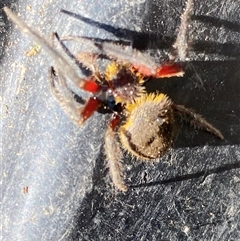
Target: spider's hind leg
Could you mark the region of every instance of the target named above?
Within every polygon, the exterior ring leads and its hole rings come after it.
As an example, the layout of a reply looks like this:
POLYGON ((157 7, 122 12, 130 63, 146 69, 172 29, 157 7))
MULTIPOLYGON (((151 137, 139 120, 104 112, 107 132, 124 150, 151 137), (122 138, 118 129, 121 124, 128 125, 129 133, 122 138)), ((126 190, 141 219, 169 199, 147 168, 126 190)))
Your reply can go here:
POLYGON ((224 138, 221 132, 216 128, 208 122, 200 115, 189 109, 181 105, 172 104, 172 107, 175 113, 179 115, 180 117, 188 122, 193 126, 196 128, 202 129, 207 131, 213 134, 219 138, 221 139, 225 139, 224 138))
POLYGON ((80 114, 82 109, 83 104, 85 104, 85 100, 80 97, 76 100, 73 93, 68 86, 66 82, 66 78, 60 74, 58 74, 56 70, 52 67, 49 70, 49 78, 50 87, 51 91, 60 105, 64 111, 77 126, 81 123, 81 116, 80 114))

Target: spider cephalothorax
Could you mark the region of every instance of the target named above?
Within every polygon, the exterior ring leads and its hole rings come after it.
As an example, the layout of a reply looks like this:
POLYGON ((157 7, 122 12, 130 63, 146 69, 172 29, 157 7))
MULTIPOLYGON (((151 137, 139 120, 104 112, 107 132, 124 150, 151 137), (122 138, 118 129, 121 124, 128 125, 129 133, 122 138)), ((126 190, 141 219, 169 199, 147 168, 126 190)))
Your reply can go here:
POLYGON ((184 72, 181 65, 177 61, 184 62, 187 55, 187 35, 188 23, 193 5, 192 0, 188 0, 184 11, 179 29, 179 33, 173 46, 174 54, 169 54, 169 60, 162 64, 158 64, 148 55, 129 47, 125 47, 104 41, 100 44, 96 44, 94 41, 81 37, 74 37, 68 36, 60 39, 56 33, 55 35, 65 50, 66 48, 62 41, 71 40, 77 40, 92 46, 96 53, 88 52, 83 53, 81 52, 77 53, 75 59, 81 62, 86 67, 91 70, 92 75, 85 79, 79 77, 72 66, 45 40, 30 28, 20 19, 6 7, 4 9, 10 19, 18 25, 23 31, 29 35, 44 48, 53 59, 55 63, 55 69, 51 68, 51 89, 56 98, 65 111, 75 123, 79 125, 91 117, 95 111, 101 111, 104 109, 113 114, 105 134, 105 152, 110 174, 112 181, 116 188, 122 191, 126 191, 128 187, 124 184, 122 170, 122 162, 123 158, 121 146, 136 158, 143 160, 150 160, 162 157, 172 145, 174 134, 174 115, 178 115, 182 118, 186 120, 195 127, 201 128, 212 133, 223 140, 223 136, 220 131, 210 124, 199 115, 183 106, 175 104, 164 94, 160 93, 155 93, 147 94, 143 83, 152 77, 157 78, 176 76, 182 76, 184 72), (77 87, 93 94, 88 100, 79 103, 73 98, 73 94, 67 84, 66 78, 70 79, 77 87), (106 57, 110 62, 103 73, 100 73, 96 61, 102 55, 106 57))
POLYGON ((143 77, 141 74, 135 73, 135 71, 128 66, 126 65, 122 65, 115 63, 117 62, 111 62, 107 67, 104 74, 106 80, 108 84, 108 90, 109 94, 112 94, 114 98, 116 103, 129 103, 133 102, 136 98, 140 96, 145 92, 145 88, 141 85, 144 83, 143 77))

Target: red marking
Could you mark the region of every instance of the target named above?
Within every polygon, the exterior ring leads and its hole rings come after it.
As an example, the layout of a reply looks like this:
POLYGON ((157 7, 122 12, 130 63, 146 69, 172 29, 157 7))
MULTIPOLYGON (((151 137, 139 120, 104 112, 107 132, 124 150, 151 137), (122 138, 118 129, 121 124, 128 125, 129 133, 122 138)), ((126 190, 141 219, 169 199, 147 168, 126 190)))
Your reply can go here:
POLYGON ((82 112, 81 111, 82 121, 83 122, 89 118, 94 112, 95 111, 98 109, 99 104, 99 100, 95 97, 90 97, 90 98, 86 104, 82 112))
POLYGON ((92 93, 96 93, 99 89, 99 85, 95 82, 95 79, 91 77, 92 78, 90 78, 84 82, 82 89, 83 87, 83 89, 92 93))
POLYGON ((120 118, 119 115, 118 115, 114 113, 110 122, 109 126, 114 130, 119 123, 120 122, 120 118))
POLYGON ((152 76, 158 78, 171 77, 175 76, 179 77, 183 76, 184 72, 180 64, 176 63, 172 63, 174 64, 164 64, 157 68, 156 73, 156 74, 152 76))

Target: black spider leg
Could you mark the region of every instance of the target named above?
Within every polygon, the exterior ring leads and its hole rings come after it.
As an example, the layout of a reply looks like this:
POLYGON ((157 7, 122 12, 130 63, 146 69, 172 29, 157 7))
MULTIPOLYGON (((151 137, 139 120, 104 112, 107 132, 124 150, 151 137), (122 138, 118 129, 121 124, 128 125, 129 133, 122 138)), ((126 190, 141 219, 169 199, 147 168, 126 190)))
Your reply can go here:
MULTIPOLYGON (((60 105, 67 115, 68 115, 74 124, 80 125, 81 121, 80 112, 84 109, 79 104, 83 105, 87 103, 86 102, 83 98, 72 91, 68 86, 66 82, 66 78, 65 77, 60 75, 60 72, 57 76, 57 70, 52 67, 50 68, 49 75, 51 90, 55 97, 58 101, 60 105), (58 86, 58 88, 55 87, 58 86)), ((89 76, 96 72, 96 68, 91 68, 86 62, 81 63, 72 53, 60 38, 57 32, 54 32, 52 36, 52 46, 54 45, 53 42, 54 42, 53 37, 55 37, 58 42, 65 53, 67 55, 68 55, 81 70, 86 76, 89 76)))
POLYGON ((90 39, 85 41, 84 42, 84 38, 73 36, 68 36, 60 38, 58 34, 55 32, 54 34, 59 43, 64 51, 70 58, 74 60, 75 64, 79 67, 84 75, 89 76, 93 76, 100 82, 98 83, 102 83, 102 78, 96 63, 98 58, 110 59, 105 55, 104 55, 98 51, 98 48, 94 45, 90 39), (86 45, 84 46, 87 51, 78 51, 77 56, 73 55, 66 45, 65 46, 64 41, 69 41, 67 40, 72 40, 76 42, 79 42, 86 45))
MULTIPOLYGON (((122 45, 119 45, 118 42, 110 40, 100 39, 96 38, 92 38, 83 36, 73 36, 69 35, 67 36, 63 36, 60 41, 64 42, 65 41, 73 41, 78 42, 82 44, 84 44, 85 49, 87 49, 87 53, 92 53, 96 54, 101 58, 111 60, 112 58, 106 54, 103 53, 102 49, 102 45, 105 43, 111 44, 114 46, 121 46, 121 50, 123 48, 122 45)), ((125 48, 129 45, 124 45, 124 49, 125 48)))
POLYGON ((172 108, 173 108, 175 114, 179 115, 182 119, 190 123, 190 125, 191 125, 196 128, 202 129, 211 133, 221 139, 225 139, 224 138, 221 132, 216 128, 208 122, 200 115, 189 109, 181 105, 172 104, 172 108))

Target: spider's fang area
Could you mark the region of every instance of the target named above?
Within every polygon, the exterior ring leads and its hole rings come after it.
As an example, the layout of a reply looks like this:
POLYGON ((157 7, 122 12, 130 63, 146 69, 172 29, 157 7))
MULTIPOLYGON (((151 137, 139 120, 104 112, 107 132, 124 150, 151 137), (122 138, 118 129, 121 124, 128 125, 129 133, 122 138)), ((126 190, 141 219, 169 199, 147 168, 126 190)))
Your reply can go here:
POLYGON ((83 109, 80 115, 82 116, 81 120, 79 124, 81 124, 85 121, 98 109, 99 105, 100 104, 98 99, 95 97, 90 97, 90 98, 83 109))
POLYGON ((120 121, 120 119, 119 115, 118 115, 114 113, 111 120, 109 125, 112 130, 115 130, 120 121))

